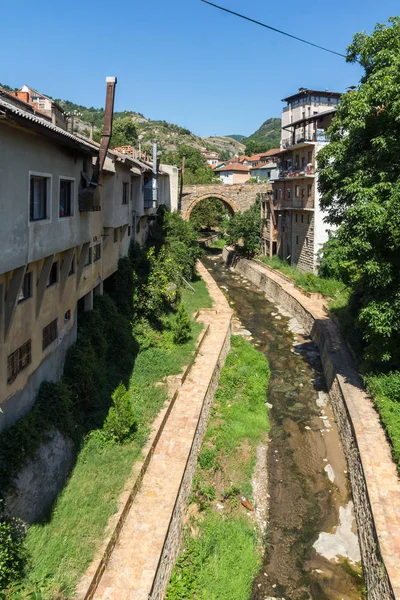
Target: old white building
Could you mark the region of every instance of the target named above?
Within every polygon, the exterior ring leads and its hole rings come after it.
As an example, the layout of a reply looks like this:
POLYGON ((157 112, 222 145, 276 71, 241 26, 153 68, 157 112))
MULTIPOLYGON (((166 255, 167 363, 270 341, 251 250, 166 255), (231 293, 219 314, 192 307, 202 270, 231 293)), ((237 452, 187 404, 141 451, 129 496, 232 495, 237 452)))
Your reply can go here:
MULTIPOLYGON (((142 244, 146 239, 150 218, 154 219, 157 208, 151 197, 146 197, 146 183, 152 179, 152 166, 113 151, 108 151, 100 175, 100 184, 91 195, 93 165, 99 158, 99 145, 70 133, 38 114, 35 108, 11 95, 0 91, 0 211, 1 217, 0 266, 0 413, 0 430, 10 424, 31 408, 41 381, 58 379, 61 375, 67 349, 75 341, 77 332, 77 308, 79 301, 87 310, 93 306, 93 295, 102 293, 104 281, 117 270, 119 258, 127 254, 132 238, 142 244)), ((174 167, 161 167, 158 174, 158 201, 173 209, 177 206, 178 170, 174 167)))

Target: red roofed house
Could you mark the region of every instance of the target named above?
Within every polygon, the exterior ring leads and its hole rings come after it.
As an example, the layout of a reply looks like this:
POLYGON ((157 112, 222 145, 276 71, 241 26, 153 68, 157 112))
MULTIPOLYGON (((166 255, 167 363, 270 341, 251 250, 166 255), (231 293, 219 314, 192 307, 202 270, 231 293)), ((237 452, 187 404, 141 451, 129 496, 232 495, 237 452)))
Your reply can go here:
POLYGON ((229 163, 224 166, 219 168, 215 171, 219 176, 222 183, 225 184, 240 184, 244 183, 250 179, 250 170, 249 166, 238 163, 229 163))

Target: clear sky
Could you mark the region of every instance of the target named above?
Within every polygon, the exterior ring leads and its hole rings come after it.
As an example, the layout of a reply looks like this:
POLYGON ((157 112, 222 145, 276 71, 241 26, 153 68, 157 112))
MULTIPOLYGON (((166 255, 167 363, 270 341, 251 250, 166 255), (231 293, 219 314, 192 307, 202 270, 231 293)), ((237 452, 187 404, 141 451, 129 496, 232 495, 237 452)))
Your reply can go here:
MULTIPOLYGON (((135 110, 152 119, 163 119, 187 127, 199 135, 251 134, 267 118, 280 115, 282 98, 302 87, 340 91, 359 81, 361 70, 355 65, 346 64, 345 60, 310 47, 217 10, 197 0, 121 0, 113 2, 102 0, 71 0, 67 2, 16 0, 3 3, 2 9, 0 82, 16 87, 25 83, 45 93, 88 106, 104 106, 105 76, 117 75, 116 110, 135 110)), ((370 33, 376 23, 400 13, 400 0, 333 0, 326 2, 247 0, 213 0, 218 4, 337 51, 344 53, 354 33, 364 30, 370 33)))

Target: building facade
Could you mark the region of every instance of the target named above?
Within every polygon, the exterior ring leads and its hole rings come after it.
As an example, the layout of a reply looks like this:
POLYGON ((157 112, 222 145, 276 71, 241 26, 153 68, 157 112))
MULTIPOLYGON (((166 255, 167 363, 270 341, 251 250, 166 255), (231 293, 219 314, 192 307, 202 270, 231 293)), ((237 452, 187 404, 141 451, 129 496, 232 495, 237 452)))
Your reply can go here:
POLYGON ((262 235, 262 246, 264 253, 270 255, 278 254, 280 258, 308 272, 318 272, 319 251, 328 238, 329 226, 324 223, 324 215, 320 205, 320 197, 318 189, 318 152, 327 142, 326 131, 330 124, 340 98, 340 93, 318 91, 301 88, 298 93, 284 99, 287 103, 282 114, 281 150, 277 156, 278 173, 273 183, 273 197, 263 198, 262 205, 262 216, 264 224, 262 235))
MULTIPOLYGON (((89 203, 84 193, 99 153, 99 145, 68 132, 40 115, 25 102, 0 92, 0 208, 3 234, 0 243, 0 409, 0 430, 11 424, 32 407, 40 383, 45 380, 56 380, 61 376, 66 352, 76 339, 78 303, 86 310, 92 309, 94 295, 103 293, 103 282, 117 270, 119 258, 127 255, 132 239, 144 244, 150 223, 158 207, 145 198, 145 183, 152 178, 152 166, 114 151, 108 151, 94 199, 89 203)), ((178 170, 174 167, 161 167, 158 174, 159 203, 165 203, 171 209, 177 206, 178 170)))

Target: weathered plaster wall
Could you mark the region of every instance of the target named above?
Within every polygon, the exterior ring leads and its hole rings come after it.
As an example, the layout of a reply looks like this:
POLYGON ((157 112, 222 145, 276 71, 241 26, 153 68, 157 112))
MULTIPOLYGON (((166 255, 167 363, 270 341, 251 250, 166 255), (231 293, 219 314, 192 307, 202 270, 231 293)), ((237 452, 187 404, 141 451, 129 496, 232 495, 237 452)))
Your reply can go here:
POLYGON ((329 317, 316 318, 311 311, 271 276, 266 269, 257 263, 237 257, 233 251, 225 248, 223 254, 225 261, 292 314, 301 324, 319 347, 324 373, 347 461, 359 537, 365 581, 367 586, 369 600, 393 600, 400 598, 399 551, 397 542, 396 508, 399 498, 399 481, 390 455, 390 451, 378 419, 364 391, 353 360, 336 324, 329 317), (379 486, 384 486, 382 495, 379 486), (377 457, 379 451, 383 459, 377 457), (380 473, 383 477, 379 483, 380 473))
POLYGON ((9 516, 17 517, 29 524, 33 523, 44 517, 61 489, 65 483, 73 464, 75 456, 74 447, 72 441, 63 437, 59 431, 49 432, 49 440, 41 445, 37 457, 29 459, 18 475, 14 483, 15 487, 14 492, 6 497, 6 511, 9 516))

